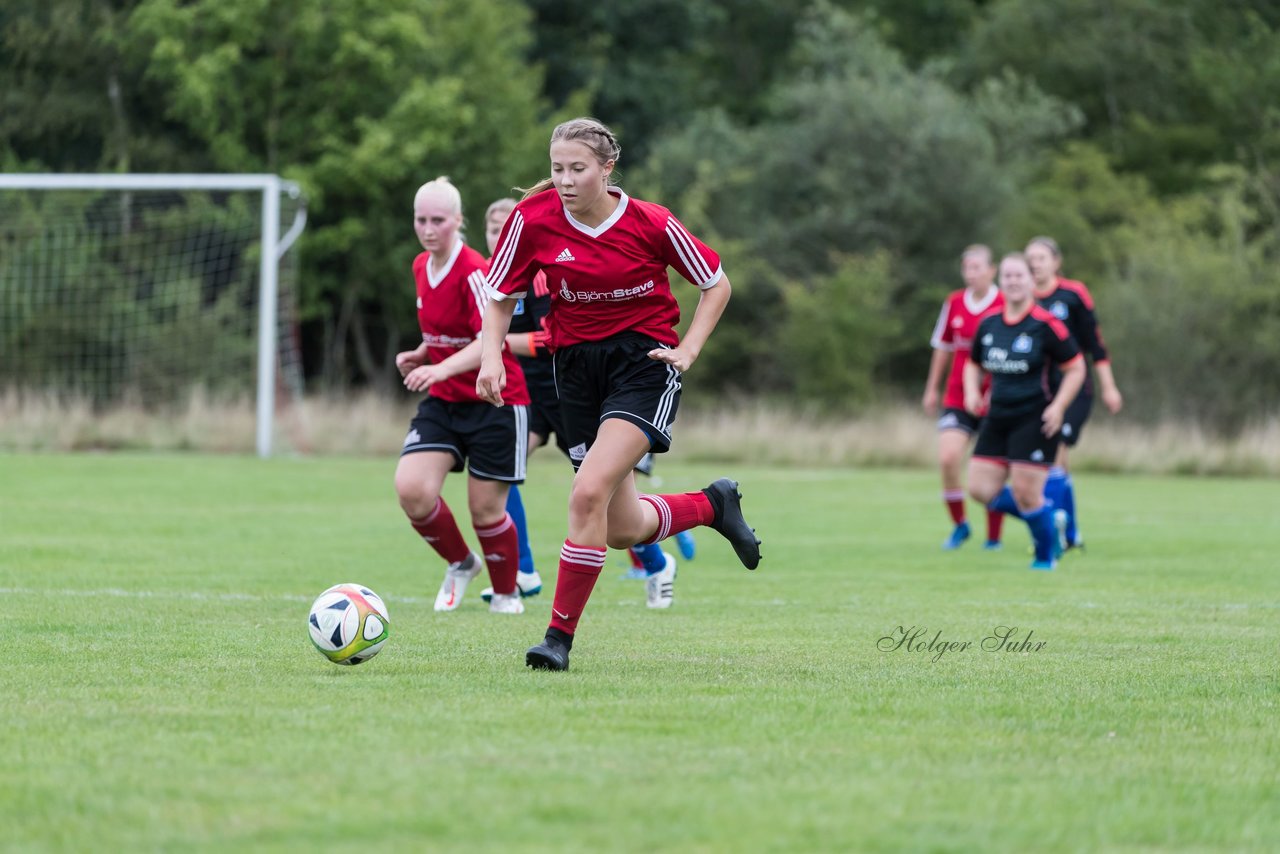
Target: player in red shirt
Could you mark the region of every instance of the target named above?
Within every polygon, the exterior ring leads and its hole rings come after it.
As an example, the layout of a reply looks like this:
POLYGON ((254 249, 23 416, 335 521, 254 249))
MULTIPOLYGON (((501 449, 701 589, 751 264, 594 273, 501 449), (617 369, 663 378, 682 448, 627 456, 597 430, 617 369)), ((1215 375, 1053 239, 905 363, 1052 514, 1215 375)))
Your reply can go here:
MULTIPOLYGON (((981 414, 971 414, 964 410, 963 369, 968 360, 974 334, 980 320, 988 315, 1000 313, 1004 301, 994 283, 996 270, 990 248, 976 243, 962 252, 961 271, 966 288, 953 291, 944 302, 930 341, 934 349, 922 402, 925 412, 932 417, 938 412, 938 383, 949 366, 942 402, 943 411, 938 421, 939 439, 939 456, 943 485, 943 498, 955 526, 943 545, 944 550, 955 550, 971 536, 971 530, 966 517, 961 466, 969 441, 978 431, 981 414)), ((1000 549, 1003 514, 988 508, 986 549, 1000 549)))
MULTIPOLYGON (((1092 360, 1103 402, 1112 414, 1117 414, 1123 406, 1123 398, 1116 384, 1107 350, 1100 331, 1092 298, 1084 283, 1064 278, 1059 274, 1062 262, 1061 250, 1052 238, 1042 236, 1031 239, 1025 251, 1035 282, 1034 296, 1038 304, 1062 322, 1076 341, 1082 353, 1092 360)), ((1091 411, 1094 394, 1091 380, 1087 372, 1084 386, 1066 413, 1063 428, 1063 441, 1046 483, 1046 497, 1065 513, 1064 549, 1082 546, 1083 542, 1077 527, 1074 487, 1068 470, 1068 450, 1078 442, 1091 411)), ((1051 387, 1055 388, 1060 378, 1057 373, 1050 375, 1051 387)))
MULTIPOLYGON (((568 457, 569 447, 566 442, 552 363, 552 355, 548 347, 550 335, 547 325, 551 299, 544 272, 538 271, 528 294, 517 302, 506 339, 521 365, 530 397, 529 416, 529 455, 554 438, 561 451, 568 457)), ((673 604, 677 565, 674 557, 655 543, 634 545, 630 551, 639 576, 646 581, 646 606, 664 610, 673 604)), ((516 524, 521 556, 517 585, 522 597, 536 595, 543 586, 529 546, 524 510, 518 487, 509 491, 507 509, 516 524)), ((505 224, 516 204, 514 199, 504 198, 491 203, 486 212, 486 238, 492 255, 505 224)), ((692 533, 684 530, 676 536, 685 558, 693 557, 692 533)), ((649 453, 635 469, 642 474, 651 475, 653 456, 649 453)), ((492 598, 492 587, 481 592, 484 602, 492 598)))
POLYGON ((1036 549, 1031 569, 1052 570, 1056 560, 1054 507, 1042 496, 1048 468, 1060 442, 1065 413, 1083 383, 1085 368, 1078 348, 1063 324, 1034 302, 1031 271, 1023 254, 1013 253, 1002 258, 999 275, 1005 305, 1002 312, 985 317, 979 324, 963 377, 966 409, 971 413, 987 408, 969 465, 969 494, 986 505, 1023 519, 1030 529, 1036 549), (1061 372, 1061 382, 1052 393, 1048 387, 1048 374, 1055 368, 1061 372), (983 372, 991 375, 989 394, 982 391, 983 372))
POLYGON ((731 288, 717 254, 696 238, 664 207, 629 197, 609 181, 621 151, 610 129, 594 119, 577 119, 557 126, 550 143, 551 175, 528 192, 507 221, 487 278, 495 296, 486 310, 477 394, 497 406, 504 405, 507 376, 500 351, 517 300, 525 295, 536 272, 546 273, 551 293, 551 348, 570 457, 576 469, 569 505, 568 535, 561 552, 551 623, 543 642, 529 649, 525 663, 537 669, 565 670, 579 619, 605 561, 606 547, 624 549, 641 542, 657 542, 691 526, 708 525, 724 535, 749 570, 760 563, 759 542, 743 517, 737 483, 724 477, 698 492, 675 495, 640 495, 632 471, 647 451, 666 452, 680 397, 681 374, 691 367, 727 304, 731 288), (684 340, 674 331, 680 314, 666 274, 669 265, 703 291, 684 340))
POLYGON ((505 347, 496 356, 507 372, 509 408, 496 410, 476 397, 476 378, 481 352, 479 335, 485 302, 487 261, 461 239, 461 198, 456 188, 443 176, 420 187, 414 199, 414 229, 424 250, 413 262, 421 345, 397 355, 396 363, 408 390, 427 393, 411 423, 394 476, 399 502, 415 530, 449 564, 435 602, 435 611, 456 610, 470 581, 481 571, 481 557, 469 549, 440 491, 447 474, 468 468, 468 506, 494 591, 489 607, 492 613, 519 614, 524 610, 516 585, 519 551, 515 527, 505 508, 509 486, 523 481, 525 474, 528 396, 518 363, 505 347))

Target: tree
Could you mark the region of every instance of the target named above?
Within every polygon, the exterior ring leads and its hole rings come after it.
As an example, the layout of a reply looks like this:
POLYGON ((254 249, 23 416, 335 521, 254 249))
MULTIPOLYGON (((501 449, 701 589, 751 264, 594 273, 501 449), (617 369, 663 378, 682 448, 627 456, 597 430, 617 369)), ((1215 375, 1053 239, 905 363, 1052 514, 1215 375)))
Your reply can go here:
POLYGON ((166 119, 194 137, 216 170, 281 172, 302 182, 311 200, 311 221, 302 241, 304 314, 322 341, 320 373, 333 382, 393 380, 392 357, 416 331, 408 267, 418 249, 410 228, 412 195, 419 184, 445 173, 460 186, 472 222, 478 222, 488 201, 536 180, 545 170, 547 130, 541 118, 540 79, 520 59, 529 42, 527 13, 517 0, 365 0, 319 5, 299 0, 141 0, 130 20, 134 51, 144 60, 147 82, 161 91, 166 119))
MULTIPOLYGON (((795 71, 778 81, 766 96, 767 116, 749 127, 720 111, 703 112, 684 129, 660 141, 641 179, 700 231, 744 243, 789 281, 822 299, 844 257, 887 255, 892 260, 862 269, 860 278, 883 272, 884 312, 899 329, 930 329, 941 295, 953 285, 959 250, 975 241, 993 242, 1003 215, 1044 143, 1067 132, 1076 120, 1072 109, 1012 75, 1004 75, 971 96, 956 92, 934 70, 911 70, 866 21, 830 5, 820 3, 802 23, 788 66, 795 71)), ((929 354, 919 338, 900 338, 878 347, 873 372, 879 377, 918 374, 929 354)), ((777 319, 755 334, 776 340, 777 319)), ((808 305, 792 296, 787 311, 808 305)))

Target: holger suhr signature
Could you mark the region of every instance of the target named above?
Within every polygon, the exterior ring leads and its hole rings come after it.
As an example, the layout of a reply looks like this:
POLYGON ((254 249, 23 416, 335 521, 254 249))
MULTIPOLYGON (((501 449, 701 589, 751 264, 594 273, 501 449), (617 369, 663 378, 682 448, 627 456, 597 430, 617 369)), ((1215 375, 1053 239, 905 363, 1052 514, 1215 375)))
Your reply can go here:
POLYGON ((945 639, 941 629, 932 632, 925 626, 900 626, 877 641, 877 648, 883 652, 901 651, 927 654, 935 663, 950 653, 963 653, 975 648, 985 652, 1040 652, 1047 646, 1047 641, 1033 640, 1034 630, 1026 630, 1025 635, 1021 635, 1018 626, 997 626, 986 636, 979 641, 945 639))

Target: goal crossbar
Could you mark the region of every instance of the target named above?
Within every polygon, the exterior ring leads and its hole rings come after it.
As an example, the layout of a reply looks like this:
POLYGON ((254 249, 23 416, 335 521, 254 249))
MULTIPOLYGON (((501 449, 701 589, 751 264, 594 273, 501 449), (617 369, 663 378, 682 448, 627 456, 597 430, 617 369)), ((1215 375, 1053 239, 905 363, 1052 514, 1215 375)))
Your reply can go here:
POLYGON ((53 190, 180 190, 253 191, 262 192, 261 251, 259 274, 259 314, 256 410, 256 448, 259 457, 268 457, 271 452, 275 398, 275 368, 279 261, 305 227, 306 207, 299 184, 272 174, 87 174, 0 173, 0 190, 48 189, 53 190), (294 221, 282 238, 280 232, 280 196, 282 192, 299 201, 294 221))

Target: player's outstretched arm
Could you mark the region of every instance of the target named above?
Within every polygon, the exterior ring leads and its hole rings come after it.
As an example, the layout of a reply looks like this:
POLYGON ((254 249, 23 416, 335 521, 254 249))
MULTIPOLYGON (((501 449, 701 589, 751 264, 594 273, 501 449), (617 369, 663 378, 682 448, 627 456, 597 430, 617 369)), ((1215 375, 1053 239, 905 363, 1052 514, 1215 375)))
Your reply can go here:
POLYGON ((480 367, 476 384, 477 395, 483 400, 497 406, 503 406, 502 392, 506 384, 505 368, 502 357, 502 350, 515 308, 515 301, 511 299, 491 299, 485 308, 480 339, 481 349, 480 367))
POLYGON ((938 388, 948 362, 952 354, 945 350, 935 348, 932 352, 929 370, 922 399, 922 406, 926 414, 931 417, 937 414, 939 397, 938 388))
POLYGON ((696 360, 706 342, 718 323, 731 296, 732 288, 727 275, 722 274, 718 282, 702 290, 689 329, 677 347, 668 349, 653 349, 648 354, 649 358, 668 363, 682 373, 688 370, 696 360))
POLYGON ((406 377, 409 373, 425 364, 427 357, 427 346, 425 341, 415 349, 398 353, 395 360, 397 369, 402 377, 406 377))
POLYGON ((966 411, 974 415, 980 414, 983 407, 981 386, 983 370, 979 364, 971 360, 965 363, 963 377, 964 399, 966 411))
POLYGON ((1104 404, 1110 413, 1116 414, 1123 408, 1123 398, 1116 384, 1110 363, 1110 361, 1096 362, 1094 366, 1100 389, 1100 394, 1104 404))
POLYGON ((1062 366, 1062 379, 1057 393, 1042 415, 1042 432, 1047 436, 1055 436, 1061 429, 1067 408, 1073 402, 1083 385, 1087 373, 1083 356, 1078 355, 1062 366))

